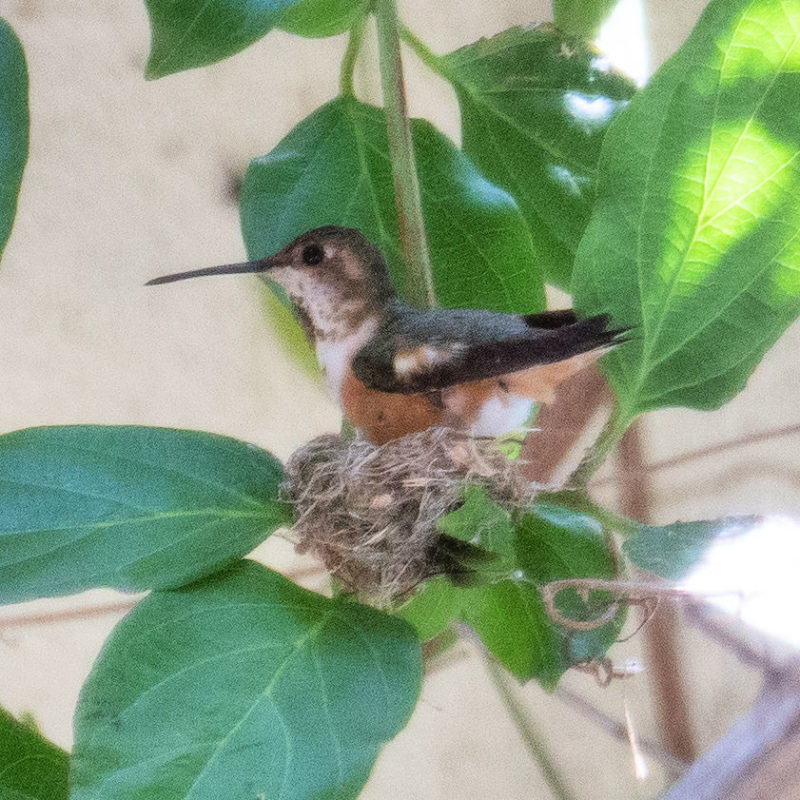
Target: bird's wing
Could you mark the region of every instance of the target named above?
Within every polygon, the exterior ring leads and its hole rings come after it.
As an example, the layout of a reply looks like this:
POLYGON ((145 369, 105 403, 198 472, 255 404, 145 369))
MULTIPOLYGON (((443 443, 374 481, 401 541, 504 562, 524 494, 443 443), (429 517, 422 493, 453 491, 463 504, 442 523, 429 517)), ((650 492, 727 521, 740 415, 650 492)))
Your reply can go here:
POLYGON ((577 321, 573 311, 555 311, 523 316, 478 310, 449 310, 421 311, 405 307, 401 313, 387 315, 375 335, 356 355, 353 366, 356 377, 370 388, 397 393, 413 393, 443 389, 459 383, 496 377, 563 360, 597 349, 607 348, 622 340, 625 330, 608 330, 609 318, 604 314, 577 321))

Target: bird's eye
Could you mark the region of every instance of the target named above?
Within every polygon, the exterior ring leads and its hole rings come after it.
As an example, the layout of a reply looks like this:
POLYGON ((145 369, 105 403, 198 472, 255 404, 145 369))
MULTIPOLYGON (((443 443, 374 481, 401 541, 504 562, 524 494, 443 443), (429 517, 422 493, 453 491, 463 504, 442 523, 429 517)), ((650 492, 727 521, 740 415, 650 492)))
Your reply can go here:
POLYGON ((324 250, 319 244, 309 244, 304 247, 302 251, 301 256, 303 263, 309 266, 315 266, 322 262, 324 258, 324 250))

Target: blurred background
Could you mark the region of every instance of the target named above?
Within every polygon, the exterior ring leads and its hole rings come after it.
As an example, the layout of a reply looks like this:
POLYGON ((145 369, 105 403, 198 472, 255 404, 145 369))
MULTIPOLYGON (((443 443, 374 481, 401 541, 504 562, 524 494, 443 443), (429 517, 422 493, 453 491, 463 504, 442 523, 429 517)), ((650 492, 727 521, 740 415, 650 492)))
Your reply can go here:
MULTIPOLYGON (((144 2, 75 0, 4 0, 1 11, 25 47, 30 77, 31 147, 16 219, 0 272, 0 430, 66 423, 131 423, 200 429, 233 436, 265 447, 283 459, 312 436, 339 429, 339 415, 312 371, 292 361, 265 312, 265 289, 249 277, 144 289, 145 280, 161 274, 245 259, 236 206, 238 189, 250 159, 268 152, 300 119, 337 93, 338 66, 347 39, 306 40, 276 32, 218 65, 147 83, 143 77, 150 36, 144 2)), ((644 671, 603 689, 590 674, 569 673, 554 696, 533 685, 509 687, 531 716, 579 798, 646 798, 655 796, 686 762, 708 750, 759 698, 766 664, 782 663, 795 652, 773 609, 767 634, 740 597, 731 617, 664 614, 666 646, 644 631, 611 652, 617 663, 636 658, 644 671)), ((650 414, 642 423, 633 456, 609 464, 595 481, 597 498, 613 504, 631 492, 631 457, 642 516, 659 523, 749 513, 800 516, 798 329, 796 325, 767 356, 740 397, 713 415, 677 409, 650 414)), ((518 734, 476 648, 466 640, 443 660, 433 662, 417 710, 408 727, 384 751, 362 797, 424 800, 550 797, 549 790, 518 734)), ((133 601, 111 592, 92 592, 79 596, 0 609, 0 704, 15 713, 30 712, 46 736, 65 748, 71 745, 71 716, 79 690, 105 637, 133 601)), ((438 53, 511 27, 549 20, 551 6, 543 0, 399 1, 402 19, 438 53)), ((603 32, 619 63, 641 80, 682 43, 705 5, 704 0, 624 1, 614 28, 603 32), (649 48, 640 47, 642 25, 649 48)), ((410 108, 458 140, 458 111, 450 89, 407 53, 406 66, 410 108)), ((285 573, 313 579, 314 564, 295 559, 290 546, 276 538, 258 552, 285 573)), ((745 572, 800 563, 770 541, 745 555, 745 572)), ((355 81, 361 99, 378 99, 373 44, 369 39, 355 81)), ((783 611, 798 607, 790 572, 781 585, 794 592, 778 602, 783 611)), ((754 797, 800 797, 787 784, 754 797)), ((791 614, 788 620, 800 647, 799 624, 791 614)))

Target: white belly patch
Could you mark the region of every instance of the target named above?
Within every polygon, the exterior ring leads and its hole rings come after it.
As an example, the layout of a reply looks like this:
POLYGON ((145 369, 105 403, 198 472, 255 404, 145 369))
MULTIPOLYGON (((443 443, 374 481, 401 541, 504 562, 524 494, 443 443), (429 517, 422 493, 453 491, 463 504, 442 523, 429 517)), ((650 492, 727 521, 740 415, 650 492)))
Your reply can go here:
POLYGON ((499 436, 524 427, 530 418, 535 404, 533 399, 523 396, 511 394, 494 394, 483 404, 477 417, 470 428, 471 433, 478 436, 499 436))
POLYGON ((337 339, 332 338, 320 340, 316 344, 316 352, 317 358, 325 373, 328 390, 332 398, 339 402, 343 382, 346 371, 354 354, 368 341, 377 327, 377 321, 373 318, 369 318, 349 336, 337 339))

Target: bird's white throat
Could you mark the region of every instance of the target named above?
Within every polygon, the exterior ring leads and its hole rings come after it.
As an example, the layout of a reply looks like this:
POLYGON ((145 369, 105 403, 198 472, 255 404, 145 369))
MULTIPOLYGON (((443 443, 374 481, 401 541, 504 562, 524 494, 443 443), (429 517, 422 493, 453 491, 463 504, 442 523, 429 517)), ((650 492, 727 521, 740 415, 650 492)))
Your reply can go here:
POLYGON ((325 373, 328 390, 338 402, 345 375, 353 357, 374 333, 377 328, 378 322, 377 317, 368 317, 355 330, 344 336, 330 336, 316 340, 315 348, 318 361, 325 373))

